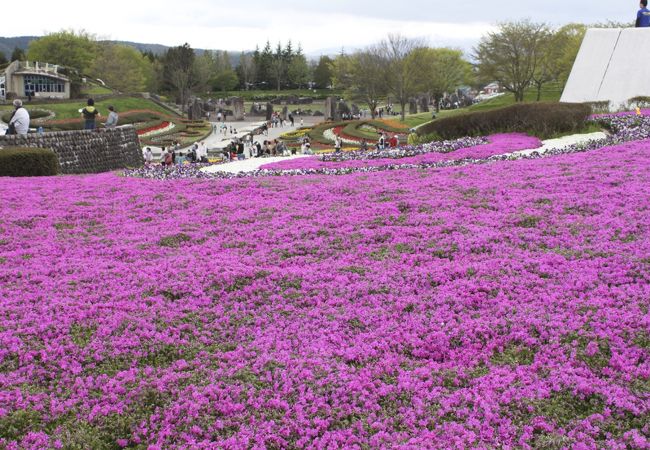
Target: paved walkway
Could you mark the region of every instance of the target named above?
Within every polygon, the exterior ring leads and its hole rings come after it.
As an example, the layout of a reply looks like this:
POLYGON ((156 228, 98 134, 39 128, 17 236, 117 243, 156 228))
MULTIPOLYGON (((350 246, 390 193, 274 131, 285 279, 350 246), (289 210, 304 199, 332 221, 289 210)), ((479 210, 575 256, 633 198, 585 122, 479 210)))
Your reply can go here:
MULTIPOLYGON (((233 138, 242 138, 248 134, 250 134, 253 129, 261 127, 264 121, 259 118, 252 118, 251 120, 243 121, 227 121, 228 133, 222 134, 219 130, 220 123, 216 122, 210 122, 217 125, 217 130, 201 141, 205 142, 209 153, 213 153, 224 148, 231 142, 233 138), (231 128, 238 131, 232 134, 229 132, 231 128)), ((273 140, 278 138, 283 134, 300 128, 300 120, 298 119, 293 127, 289 126, 269 128, 268 135, 257 134, 253 134, 253 142, 258 142, 263 143, 264 140, 273 140)), ((304 126, 311 126, 323 121, 323 117, 313 117, 303 117, 304 122, 304 126)), ((160 147, 149 146, 155 158, 160 158, 162 152, 160 147)), ((181 149, 180 152, 185 152, 189 150, 189 146, 181 149)), ((246 156, 250 158, 250 150, 246 149, 246 156)))
POLYGON ((201 170, 210 173, 223 172, 236 174, 240 172, 251 172, 259 169, 261 166, 272 163, 286 160, 304 158, 312 155, 290 155, 292 156, 278 157, 250 158, 243 160, 234 161, 227 163, 214 165, 207 167, 201 170))

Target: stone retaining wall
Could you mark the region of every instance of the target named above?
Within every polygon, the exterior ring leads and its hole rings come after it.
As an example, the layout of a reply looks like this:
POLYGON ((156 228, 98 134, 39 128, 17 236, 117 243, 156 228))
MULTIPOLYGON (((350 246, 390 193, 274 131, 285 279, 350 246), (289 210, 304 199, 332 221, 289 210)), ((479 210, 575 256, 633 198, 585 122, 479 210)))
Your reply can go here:
POLYGON ((137 134, 134 126, 128 125, 109 130, 89 131, 71 131, 49 132, 41 134, 32 133, 22 136, 0 136, 0 147, 31 147, 52 149, 58 155, 61 173, 66 174, 100 173, 130 167, 138 167, 143 165, 144 161, 137 134))

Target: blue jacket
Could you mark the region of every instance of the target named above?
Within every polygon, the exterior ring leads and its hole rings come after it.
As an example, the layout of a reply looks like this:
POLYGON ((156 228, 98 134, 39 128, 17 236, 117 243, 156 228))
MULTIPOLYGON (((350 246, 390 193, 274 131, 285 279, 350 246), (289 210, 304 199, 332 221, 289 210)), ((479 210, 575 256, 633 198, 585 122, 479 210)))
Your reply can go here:
POLYGON ((650 27, 650 10, 647 7, 640 9, 637 14, 636 28, 637 27, 650 27))

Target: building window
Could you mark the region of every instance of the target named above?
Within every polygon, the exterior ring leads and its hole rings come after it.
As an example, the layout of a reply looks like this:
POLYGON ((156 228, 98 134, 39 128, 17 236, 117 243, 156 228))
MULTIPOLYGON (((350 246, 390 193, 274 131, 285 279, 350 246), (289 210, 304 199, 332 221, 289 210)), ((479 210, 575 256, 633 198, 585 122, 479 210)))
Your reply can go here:
POLYGON ((24 75, 24 85, 25 95, 43 92, 46 93, 65 93, 65 82, 54 78, 40 75, 24 75))

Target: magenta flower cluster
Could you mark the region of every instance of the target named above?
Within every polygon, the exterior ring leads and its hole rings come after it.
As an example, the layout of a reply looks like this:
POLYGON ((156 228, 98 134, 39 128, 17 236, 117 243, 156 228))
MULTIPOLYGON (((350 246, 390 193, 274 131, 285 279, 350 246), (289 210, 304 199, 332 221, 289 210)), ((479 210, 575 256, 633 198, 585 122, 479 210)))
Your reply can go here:
POLYGON ((275 448, 518 448, 637 449, 650 448, 650 143, 633 141, 601 149, 543 158, 429 169, 358 172, 342 176, 257 177, 226 180, 150 180, 112 175, 0 180, 0 448, 199 448, 252 449, 275 448))
POLYGON ((199 177, 195 168, 130 173, 155 179, 102 175, 0 180, 0 449, 78 448, 202 449, 329 448, 505 448, 648 449, 650 443, 650 121, 645 117, 597 117, 613 129, 609 138, 512 161, 500 156, 540 142, 523 135, 491 136, 490 143, 444 153, 431 152, 361 167, 366 162, 302 160, 328 166, 269 171, 234 179, 169 179, 199 177))

